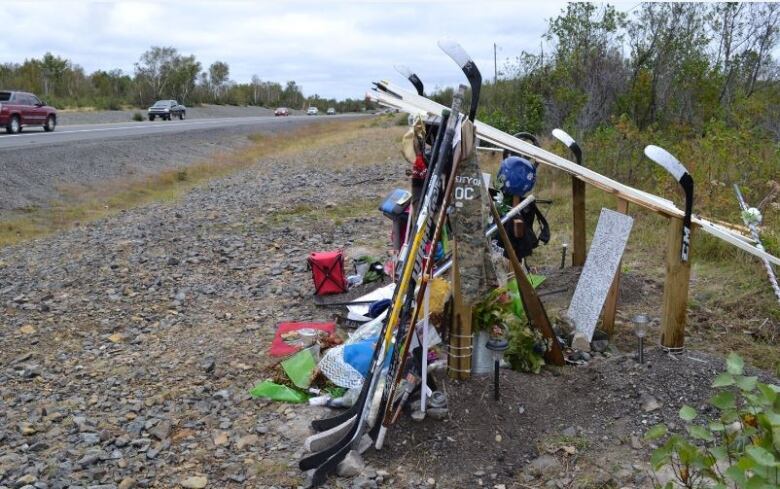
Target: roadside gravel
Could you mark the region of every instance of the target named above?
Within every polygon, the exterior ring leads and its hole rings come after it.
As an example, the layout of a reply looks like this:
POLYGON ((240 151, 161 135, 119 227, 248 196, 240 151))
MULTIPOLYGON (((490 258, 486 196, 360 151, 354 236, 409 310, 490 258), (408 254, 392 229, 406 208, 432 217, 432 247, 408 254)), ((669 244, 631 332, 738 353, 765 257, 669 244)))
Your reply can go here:
POLYGON ((303 479, 292 464, 299 456, 308 421, 319 409, 270 404, 250 399, 246 391, 262 378, 269 338, 280 320, 327 320, 334 311, 315 308, 309 298, 311 290, 305 259, 310 251, 387 241, 388 224, 378 211, 365 213, 366 201, 376 205, 388 190, 406 179, 395 139, 367 130, 344 142, 290 156, 264 159, 254 167, 196 189, 175 203, 149 205, 54 236, 0 250, 0 303, 5 308, 0 343, 0 487, 34 486, 52 488, 202 487, 203 477, 210 487, 296 487, 303 479), (327 164, 358 154, 360 165, 337 168, 327 164))

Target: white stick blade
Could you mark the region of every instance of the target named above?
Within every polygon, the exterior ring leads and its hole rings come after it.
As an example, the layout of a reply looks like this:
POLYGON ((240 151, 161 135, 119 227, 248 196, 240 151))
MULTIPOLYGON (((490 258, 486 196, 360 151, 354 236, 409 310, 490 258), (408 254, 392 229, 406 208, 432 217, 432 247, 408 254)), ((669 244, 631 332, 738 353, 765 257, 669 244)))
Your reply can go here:
POLYGON ((438 40, 438 46, 461 67, 464 67, 471 59, 471 58, 462 47, 460 44, 453 40, 447 39, 438 40))
POLYGON ((556 128, 552 130, 552 135, 568 147, 571 147, 576 142, 573 137, 572 137, 567 133, 561 129, 556 128))
POLYGON ((394 65, 394 67, 398 73, 399 73, 403 76, 408 79, 409 78, 414 74, 410 68, 405 65, 397 64, 398 65, 394 65))
POLYGON ((684 166, 670 153, 663 148, 653 145, 647 145, 644 152, 647 157, 653 161, 666 169, 679 181, 684 174, 688 173, 684 166))

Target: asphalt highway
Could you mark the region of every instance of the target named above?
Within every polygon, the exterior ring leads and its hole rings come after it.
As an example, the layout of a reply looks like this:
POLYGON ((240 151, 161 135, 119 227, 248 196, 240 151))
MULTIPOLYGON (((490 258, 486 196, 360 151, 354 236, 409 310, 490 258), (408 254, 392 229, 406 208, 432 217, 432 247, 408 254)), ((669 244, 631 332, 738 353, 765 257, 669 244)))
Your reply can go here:
POLYGON ((12 135, 4 132, 0 133, 0 150, 15 148, 29 148, 39 145, 53 145, 116 138, 136 138, 140 139, 144 136, 171 135, 199 130, 220 129, 228 127, 237 127, 256 126, 260 130, 274 126, 294 126, 303 121, 311 122, 315 119, 337 119, 358 117, 358 114, 340 114, 329 116, 314 116, 296 115, 285 117, 262 116, 246 117, 232 117, 190 120, 153 121, 118 123, 63 125, 58 126, 54 132, 46 132, 40 127, 27 127, 19 134, 12 135))

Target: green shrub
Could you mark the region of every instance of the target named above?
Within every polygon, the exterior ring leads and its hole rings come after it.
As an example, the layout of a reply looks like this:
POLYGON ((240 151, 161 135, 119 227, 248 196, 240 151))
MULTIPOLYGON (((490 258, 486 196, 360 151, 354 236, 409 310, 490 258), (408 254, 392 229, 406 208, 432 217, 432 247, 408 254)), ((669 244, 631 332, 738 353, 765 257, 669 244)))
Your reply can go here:
MULTIPOLYGON (((501 325, 506 326, 507 334, 508 348, 504 354, 512 369, 532 373, 539 373, 543 364, 544 341, 538 330, 531 328, 522 308, 516 287, 513 282, 507 287, 500 287, 494 290, 475 306, 473 310, 473 326, 476 331, 483 330, 492 335, 496 334, 501 325)), ((534 280, 532 275, 534 288, 541 283, 541 279, 534 280)))
MULTIPOLYGON (((674 434, 668 437, 665 443, 652 452, 651 463, 654 471, 666 466, 671 467, 676 477, 676 482, 668 482, 663 488, 670 489, 675 487, 696 488, 700 487, 752 489, 777 487, 780 482, 780 386, 758 382, 757 377, 743 375, 744 362, 739 355, 732 353, 727 360, 727 371, 716 377, 712 385, 719 392, 708 401, 719 413, 713 420, 702 420, 695 409, 686 405, 680 409, 679 415, 686 427, 687 435, 674 434)), ((650 429, 645 436, 648 440, 660 439, 668 434, 667 426, 660 424, 650 429)))
POLYGON ((144 120, 144 116, 141 112, 135 111, 132 117, 133 122, 134 121, 135 121, 139 122, 144 120))

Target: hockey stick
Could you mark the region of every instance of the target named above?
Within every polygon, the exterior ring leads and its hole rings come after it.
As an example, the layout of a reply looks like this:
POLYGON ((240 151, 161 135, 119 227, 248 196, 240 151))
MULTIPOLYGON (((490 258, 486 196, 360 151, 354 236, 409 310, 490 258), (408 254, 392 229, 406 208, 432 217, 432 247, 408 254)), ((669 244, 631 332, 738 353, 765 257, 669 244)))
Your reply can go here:
MULTIPOLYGON (((358 417, 348 432, 338 442, 327 449, 314 453, 300 461, 299 466, 303 471, 316 467, 311 480, 311 486, 316 487, 323 483, 329 474, 336 470, 338 464, 358 442, 362 435, 370 413, 371 402, 379 377, 379 367, 385 363, 386 354, 390 347, 392 334, 399 321, 401 313, 409 310, 409 298, 408 289, 414 290, 412 277, 414 268, 418 268, 423 239, 428 234, 430 226, 429 211, 434 212, 438 202, 439 174, 442 168, 443 158, 435 163, 435 168, 426 197, 417 221, 416 232, 410 250, 416 251, 417 259, 413 261, 409 260, 405 261, 402 279, 396 289, 396 293, 389 317, 383 328, 383 335, 377 342, 369 371, 365 379, 356 405, 361 406, 358 417)), ((449 120, 442 144, 443 148, 451 147, 462 99, 462 88, 453 99, 453 113, 449 120)))
POLYGON ((471 89, 471 101, 469 115, 470 120, 474 122, 479 102, 482 79, 481 74, 475 63, 462 47, 456 42, 452 40, 440 40, 437 45, 451 58, 459 65, 467 78, 471 89))
POLYGON ((415 330, 429 281, 435 254, 435 244, 439 239, 447 217, 447 204, 451 198, 454 186, 455 176, 459 159, 455 159, 452 165, 451 173, 448 179, 443 202, 439 212, 434 233, 430 241, 431 246, 426 257, 421 275, 421 282, 416 295, 414 308, 401 348, 394 351, 394 355, 398 355, 397 369, 390 368, 388 375, 392 382, 386 386, 387 395, 383 397, 383 403, 380 407, 380 413, 384 414, 382 425, 379 429, 376 438, 376 448, 381 449, 387 429, 392 418, 392 409, 395 390, 402 377, 411 339, 415 330))
POLYGON ((424 86, 422 82, 418 76, 405 65, 395 65, 394 67, 399 73, 410 81, 415 88, 417 92, 420 96, 424 96, 424 86))
MULTIPOLYGON (((540 298, 534 289, 513 248, 507 233, 503 226, 498 226, 498 234, 503 243, 513 270, 524 310, 531 326, 539 330, 549 342, 549 347, 545 355, 545 359, 556 365, 564 365, 564 358, 562 350, 540 298)), ((490 210, 494 223, 501 223, 501 217, 497 210, 494 202, 489 200, 490 210)))
POLYGON ((561 142, 569 148, 574 155, 578 165, 582 165, 582 151, 580 147, 576 141, 567 133, 560 129, 556 128, 552 130, 552 135, 561 142))
POLYGON ((660 147, 652 145, 645 146, 644 152, 647 157, 667 170, 678 182, 684 191, 685 197, 685 205, 683 221, 683 234, 681 244, 681 251, 680 256, 683 263, 688 262, 691 233, 691 219, 693 200, 694 183, 692 178, 684 166, 672 155, 667 151, 660 147))
MULTIPOLYGON (((755 222, 750 221, 744 213, 749 210, 739 187, 735 182, 734 188, 740 207, 743 212, 743 221, 750 231, 753 237, 757 242, 756 248, 763 249, 757 225, 760 224, 760 218, 755 222)), ((777 278, 768 260, 762 259, 763 263, 765 267, 769 280, 775 295, 780 302, 780 287, 778 284, 777 278)))

